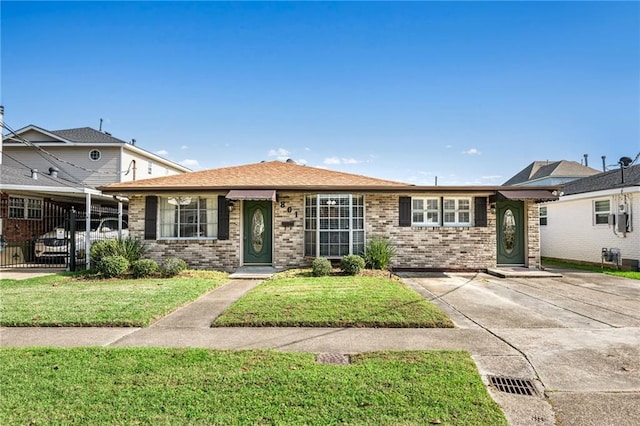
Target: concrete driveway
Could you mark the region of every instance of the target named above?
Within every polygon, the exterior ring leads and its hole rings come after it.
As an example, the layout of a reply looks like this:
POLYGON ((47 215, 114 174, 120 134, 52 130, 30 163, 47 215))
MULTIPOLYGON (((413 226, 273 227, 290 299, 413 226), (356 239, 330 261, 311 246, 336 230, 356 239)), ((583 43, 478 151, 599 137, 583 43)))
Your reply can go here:
MULTIPOLYGON (((640 425, 640 281, 620 278, 589 272, 561 271, 561 278, 499 278, 484 274, 404 274, 404 281, 442 308, 461 329, 484 329, 518 351, 518 356, 473 356, 483 376, 496 375, 533 379, 553 408, 557 423, 565 425, 640 425)), ((530 413, 517 413, 523 399, 491 388, 493 396, 504 408, 510 423, 535 424, 546 423, 545 407, 527 403, 530 413)))

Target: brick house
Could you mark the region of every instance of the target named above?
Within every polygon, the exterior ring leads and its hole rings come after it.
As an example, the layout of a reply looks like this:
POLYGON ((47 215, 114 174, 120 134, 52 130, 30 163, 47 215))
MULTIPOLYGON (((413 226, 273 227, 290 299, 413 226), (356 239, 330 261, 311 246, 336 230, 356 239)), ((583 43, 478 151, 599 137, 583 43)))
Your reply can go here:
POLYGON ((535 268, 540 266, 539 222, 537 202, 555 199, 552 187, 420 186, 300 165, 290 162, 271 161, 108 185, 99 188, 105 193, 129 198, 129 228, 132 235, 149 242, 149 256, 159 261, 170 256, 182 258, 193 268, 232 270, 249 265, 269 265, 279 269, 306 265, 315 257, 338 259, 344 255, 362 253, 368 239, 378 236, 388 239, 397 251, 391 265, 394 269, 407 268, 426 270, 482 270, 499 265, 517 265, 535 268))

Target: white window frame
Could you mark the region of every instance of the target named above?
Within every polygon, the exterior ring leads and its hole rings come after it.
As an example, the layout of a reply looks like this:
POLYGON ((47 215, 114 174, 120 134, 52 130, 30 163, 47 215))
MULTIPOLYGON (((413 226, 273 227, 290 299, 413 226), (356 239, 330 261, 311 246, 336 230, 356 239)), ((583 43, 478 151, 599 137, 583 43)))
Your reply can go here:
POLYGON ((42 220, 43 216, 43 199, 37 198, 25 197, 9 196, 8 209, 7 213, 8 217, 12 219, 35 220, 42 220), (21 200, 21 205, 13 205, 12 201, 21 200), (22 211, 21 215, 17 216, 15 213, 18 211, 22 211), (34 215, 30 215, 31 212, 38 212, 34 215))
POLYGON ((444 197, 442 204, 442 210, 443 226, 452 226, 469 227, 472 225, 473 213, 472 209, 473 201, 472 197, 444 197), (448 216, 453 214, 455 220, 447 220, 448 216), (460 219, 464 214, 468 215, 467 220, 460 219), (448 208, 447 205, 451 202, 453 202, 453 208, 448 208), (465 209, 463 201, 467 203, 465 209))
POLYGON ((147 168, 148 174, 152 174, 153 172, 153 162, 150 160, 148 160, 147 168))
POLYGON ((593 217, 593 225, 598 226, 609 225, 609 216, 612 212, 611 211, 611 199, 599 199, 597 200, 593 200, 592 208, 593 214, 592 219, 593 217), (598 210, 598 203, 604 203, 605 201, 608 205, 607 210, 598 210), (604 221, 599 222, 598 219, 604 217, 604 221))
POLYGON ((540 206, 539 209, 539 225, 542 226, 547 226, 548 222, 548 207, 546 206, 540 206))
POLYGON ((323 257, 337 259, 348 254, 359 254, 364 250, 365 240, 365 222, 366 218, 365 205, 365 197, 361 194, 307 194, 305 198, 305 216, 304 257, 323 257), (347 245, 339 241, 333 241, 334 238, 341 238, 348 235, 348 253, 331 254, 331 248, 336 246, 347 245), (340 211, 348 207, 348 215, 344 216, 340 211), (313 247, 313 253, 308 252, 308 247, 313 247), (308 203, 308 200, 315 200, 315 204, 308 203), (355 201, 361 198, 361 204, 355 201), (323 243, 323 239, 331 240, 323 243), (341 205, 341 200, 347 201, 341 205))
POLYGON ((159 197, 159 214, 158 218, 159 230, 159 240, 214 240, 218 238, 219 223, 218 222, 218 200, 217 196, 173 196, 159 197), (188 232, 189 229, 196 229, 192 234, 188 232))
POLYGON ((411 212, 412 226, 428 226, 433 227, 440 226, 441 216, 441 202, 439 197, 412 197, 411 202, 411 212), (416 220, 416 215, 422 215, 422 220, 416 220), (430 215, 433 220, 428 220, 430 215), (435 220, 432 218, 435 213, 435 220), (435 201, 435 209, 433 206, 435 201), (420 206, 416 204, 423 204, 420 206))

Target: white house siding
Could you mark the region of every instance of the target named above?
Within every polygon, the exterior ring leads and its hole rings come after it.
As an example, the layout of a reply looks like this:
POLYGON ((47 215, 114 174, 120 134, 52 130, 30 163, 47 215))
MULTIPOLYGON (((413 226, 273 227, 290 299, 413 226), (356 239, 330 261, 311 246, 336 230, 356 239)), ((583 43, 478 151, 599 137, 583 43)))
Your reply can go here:
POLYGON ((133 151, 126 145, 122 150, 122 171, 127 173, 121 173, 121 182, 168 176, 184 172, 184 170, 179 169, 167 162, 161 161, 156 158, 151 158, 142 154, 133 151), (152 173, 148 173, 148 162, 152 161, 152 173), (134 177, 134 163, 131 162, 135 160, 135 180, 134 177))
POLYGON ((601 248, 619 248, 622 258, 640 260, 640 190, 626 188, 624 192, 629 202, 632 224, 632 231, 623 236, 614 234, 614 227, 609 225, 595 225, 593 217, 593 200, 610 199, 613 213, 617 213, 617 206, 620 200, 621 190, 600 191, 593 193, 564 196, 557 201, 544 204, 547 208, 548 217, 546 226, 541 226, 541 252, 544 257, 594 263, 601 263, 601 248))
POLYGON ((74 182, 78 182, 95 187, 106 184, 119 182, 120 159, 120 146, 84 146, 76 147, 46 146, 46 151, 65 162, 59 161, 36 149, 22 146, 18 147, 5 144, 3 149, 5 154, 4 164, 16 167, 23 167, 20 162, 33 169, 37 169, 39 173, 43 174, 49 173, 49 168, 54 166, 59 169, 59 177, 74 182), (89 154, 92 149, 98 149, 101 153, 101 159, 95 162, 89 158, 89 154), (11 157, 16 158, 15 162, 11 157))

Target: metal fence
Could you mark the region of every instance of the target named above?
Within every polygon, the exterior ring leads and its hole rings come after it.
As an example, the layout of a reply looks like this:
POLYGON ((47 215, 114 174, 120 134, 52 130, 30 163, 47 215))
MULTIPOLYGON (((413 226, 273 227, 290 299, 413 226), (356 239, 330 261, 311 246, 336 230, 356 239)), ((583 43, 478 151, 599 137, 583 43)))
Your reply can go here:
POLYGON ((115 207, 92 206, 87 224, 87 213, 65 205, 50 201, 43 201, 40 217, 32 218, 11 218, 9 200, 4 198, 0 202, 0 211, 2 215, 2 235, 0 241, 0 268, 53 268, 74 271, 86 268, 86 241, 94 242, 105 239, 114 239, 128 236, 127 215, 126 210, 121 212, 115 207))

